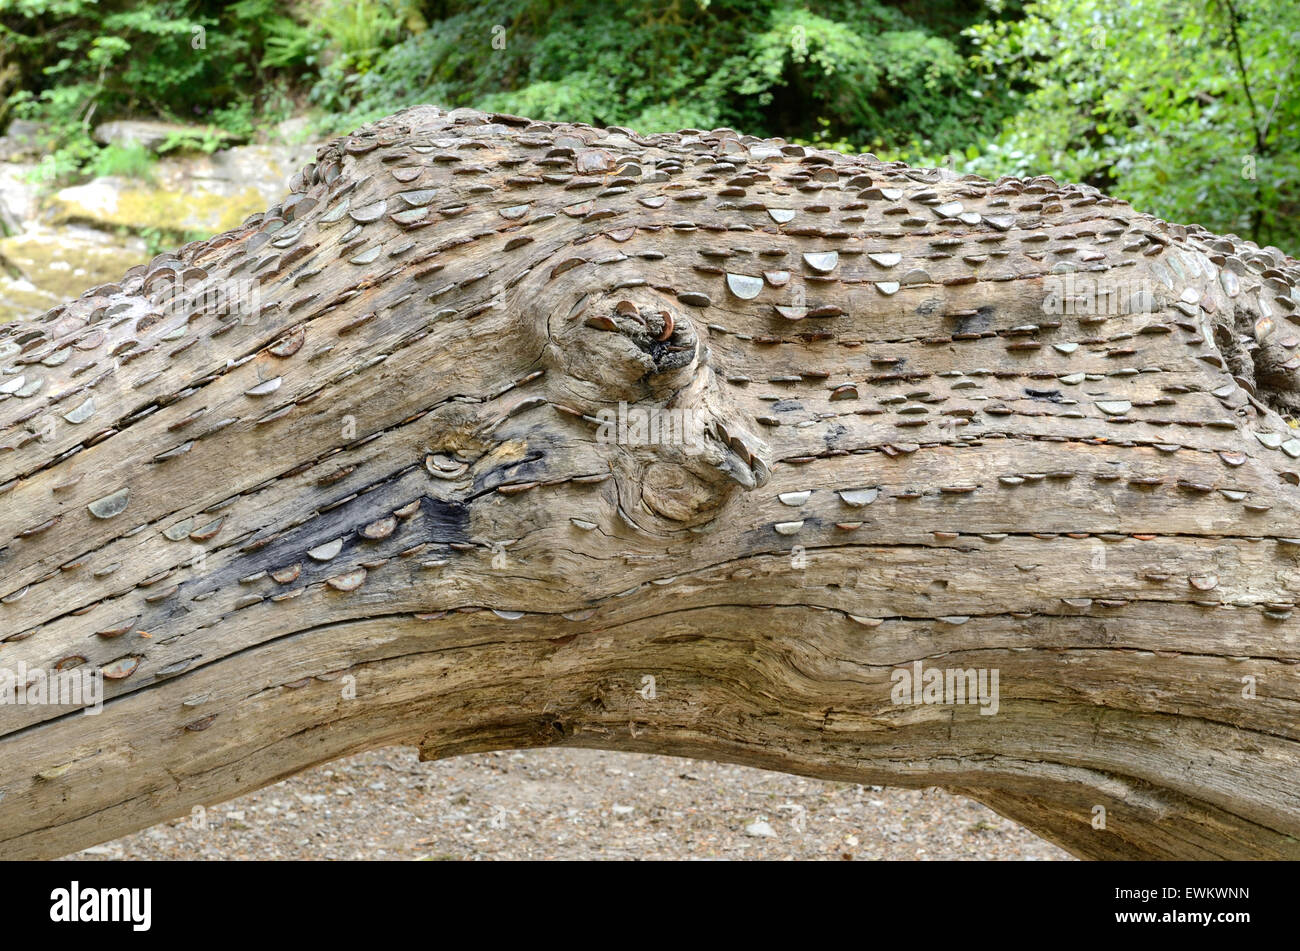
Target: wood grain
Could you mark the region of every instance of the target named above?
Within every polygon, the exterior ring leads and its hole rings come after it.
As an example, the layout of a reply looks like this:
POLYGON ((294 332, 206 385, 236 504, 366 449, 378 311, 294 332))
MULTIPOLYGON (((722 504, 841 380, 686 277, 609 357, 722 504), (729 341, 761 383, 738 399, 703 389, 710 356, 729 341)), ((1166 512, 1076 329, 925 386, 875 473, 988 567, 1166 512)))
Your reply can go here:
POLYGON ((1297 262, 1270 248, 1149 217, 1090 188, 1043 179, 986 181, 719 131, 653 136, 419 106, 330 143, 291 183, 287 200, 233 232, 184 247, 31 321, 0 326, 0 670, 106 672, 102 714, 48 704, 0 704, 0 856, 54 857, 255 789, 320 762, 383 744, 416 744, 424 757, 554 744, 678 754, 858 782, 948 788, 980 800, 1078 855, 1099 858, 1300 858, 1300 629, 1293 614, 1300 577, 1300 442, 1285 420, 1298 401, 1297 262), (896 702, 899 676, 921 669, 997 672, 997 704, 896 702), (691 422, 700 437, 649 441, 601 424, 622 414, 691 422))

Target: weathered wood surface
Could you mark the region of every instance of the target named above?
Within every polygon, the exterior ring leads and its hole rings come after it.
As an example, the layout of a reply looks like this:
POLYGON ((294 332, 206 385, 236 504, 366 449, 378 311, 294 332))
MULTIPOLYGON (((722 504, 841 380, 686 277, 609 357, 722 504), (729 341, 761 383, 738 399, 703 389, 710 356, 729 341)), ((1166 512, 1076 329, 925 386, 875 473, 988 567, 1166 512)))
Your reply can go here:
POLYGON ((989 182, 757 140, 730 132, 651 136, 420 107, 330 144, 292 183, 288 200, 234 232, 183 248, 30 322, 0 327, 0 668, 106 670, 107 699, 98 717, 51 706, 0 706, 0 856, 53 857, 240 794, 332 758, 384 744, 417 744, 425 757, 549 744, 674 753, 858 782, 942 786, 982 801, 1079 855, 1097 857, 1300 857, 1300 620, 1293 614, 1300 575, 1300 443, 1279 414, 1296 407, 1296 262, 1274 250, 1153 219, 1091 189, 1039 179, 989 182), (893 703, 893 673, 925 667, 997 670, 1001 692, 994 716, 974 705, 893 703), (690 412, 705 423, 704 448, 610 442, 596 418, 619 404, 690 412), (1087 312, 1093 286, 1144 304, 1113 315, 1087 312), (253 289, 256 310, 232 316, 221 306, 253 289))

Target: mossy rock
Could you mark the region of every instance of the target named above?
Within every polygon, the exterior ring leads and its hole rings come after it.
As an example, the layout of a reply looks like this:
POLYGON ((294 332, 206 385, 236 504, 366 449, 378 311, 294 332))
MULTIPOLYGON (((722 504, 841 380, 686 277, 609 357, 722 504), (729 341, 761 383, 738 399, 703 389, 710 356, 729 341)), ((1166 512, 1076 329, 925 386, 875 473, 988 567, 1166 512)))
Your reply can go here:
POLYGON ((62 297, 42 289, 21 278, 16 279, 5 274, 0 276, 0 323, 18 319, 28 318, 44 312, 62 301, 62 297))
POLYGON ((196 126, 153 120, 119 120, 104 123, 96 127, 92 134, 95 141, 105 145, 115 145, 123 147, 141 147, 152 152, 159 152, 168 141, 201 142, 214 139, 222 143, 238 142, 238 137, 227 131, 213 126, 196 126))
POLYGON ((149 259, 148 251, 143 241, 136 238, 122 239, 84 228, 42 229, 29 230, 0 240, 0 321, 34 316, 67 299, 76 297, 89 287, 118 280, 126 270, 149 259))
POLYGON ((86 184, 63 189, 51 196, 50 205, 55 223, 81 223, 103 228, 125 228, 136 233, 152 230, 218 233, 236 228, 250 215, 266 210, 267 203, 264 195, 255 187, 216 190, 196 189, 185 191, 151 188, 121 179, 101 178, 86 184))

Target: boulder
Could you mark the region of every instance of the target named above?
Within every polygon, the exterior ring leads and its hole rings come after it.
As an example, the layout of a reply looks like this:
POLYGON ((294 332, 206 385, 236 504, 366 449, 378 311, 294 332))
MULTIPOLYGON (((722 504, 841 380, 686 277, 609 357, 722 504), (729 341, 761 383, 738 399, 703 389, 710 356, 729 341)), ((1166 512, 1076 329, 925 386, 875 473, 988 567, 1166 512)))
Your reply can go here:
POLYGON ((105 177, 57 191, 49 202, 56 223, 80 223, 109 228, 124 228, 137 232, 153 228, 170 232, 203 232, 209 235, 236 228, 248 217, 281 200, 287 193, 287 179, 314 157, 314 146, 245 146, 209 154, 160 159, 153 171, 154 185, 117 177, 105 177))
POLYGON ((6 272, 0 272, 0 323, 18 319, 29 319, 46 311, 63 301, 63 297, 40 288, 24 278, 11 276, 6 272))
POLYGON ((42 139, 45 129, 43 125, 25 120, 15 119, 9 123, 4 136, 0 136, 0 161, 10 162, 41 157, 44 153, 42 139))
POLYGON ((150 255, 144 242, 138 238, 122 238, 84 227, 70 226, 58 229, 35 227, 13 236, 0 239, 0 322, 34 316, 67 299, 77 297, 88 288, 117 280, 126 269, 149 260, 150 255))
POLYGON ((306 116, 295 116, 277 123, 269 140, 290 145, 299 145, 310 140, 314 137, 312 120, 306 116))
POLYGON ((230 132, 210 126, 196 126, 153 120, 116 120, 97 125, 91 134, 94 140, 104 145, 115 145, 124 147, 139 146, 153 152, 158 152, 168 140, 177 135, 187 135, 198 141, 213 135, 226 144, 237 140, 230 132))
POLYGON ((23 228, 25 223, 36 219, 39 211, 39 187, 27 180, 35 165, 28 163, 0 163, 0 217, 4 221, 6 233, 13 233, 23 228))

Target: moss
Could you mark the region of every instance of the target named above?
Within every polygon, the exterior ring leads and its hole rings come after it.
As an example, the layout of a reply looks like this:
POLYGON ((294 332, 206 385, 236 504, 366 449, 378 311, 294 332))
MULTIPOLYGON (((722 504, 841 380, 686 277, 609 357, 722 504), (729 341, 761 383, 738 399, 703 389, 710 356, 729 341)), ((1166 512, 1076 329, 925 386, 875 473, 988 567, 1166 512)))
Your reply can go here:
POLYGON ((6 277, 0 277, 0 323, 31 316, 45 311, 59 303, 63 298, 42 289, 33 287, 24 281, 16 281, 6 277))
POLYGON ((256 188, 249 187, 232 196, 203 191, 187 193, 177 191, 127 188, 115 192, 111 200, 92 206, 83 202, 77 189, 66 189, 51 198, 57 223, 87 223, 102 227, 124 227, 136 233, 149 229, 173 231, 201 231, 213 234, 237 228, 248 216, 266 210, 266 199, 256 188))
POLYGON ((148 260, 148 254, 141 248, 91 240, 56 232, 46 234, 29 232, 0 240, 0 258, 9 270, 16 269, 26 280, 0 279, 0 320, 32 315, 45 310, 63 300, 77 296, 89 287, 118 280, 126 269, 148 260))

